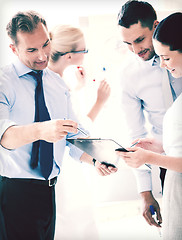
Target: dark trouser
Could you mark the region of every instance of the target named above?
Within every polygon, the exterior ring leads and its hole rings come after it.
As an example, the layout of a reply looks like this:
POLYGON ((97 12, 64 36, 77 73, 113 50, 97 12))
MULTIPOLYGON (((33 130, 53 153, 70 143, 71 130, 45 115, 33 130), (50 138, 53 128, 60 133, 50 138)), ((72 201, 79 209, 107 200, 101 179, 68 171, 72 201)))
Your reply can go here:
POLYGON ((163 194, 164 181, 165 179, 166 169, 160 167, 160 176, 161 182, 162 192, 163 194))
POLYGON ((0 224, 2 224, 0 227, 0 240, 54 240, 55 224, 55 187, 53 186, 51 187, 31 182, 31 181, 27 180, 2 178, 0 182, 0 224), (8 237, 6 239, 5 233, 8 237))

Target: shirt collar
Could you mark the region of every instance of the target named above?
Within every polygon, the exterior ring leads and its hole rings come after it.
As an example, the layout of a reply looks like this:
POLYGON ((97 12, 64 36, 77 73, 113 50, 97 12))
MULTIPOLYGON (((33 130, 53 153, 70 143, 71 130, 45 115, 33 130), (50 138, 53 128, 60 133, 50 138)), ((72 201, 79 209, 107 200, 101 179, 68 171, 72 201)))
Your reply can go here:
POLYGON ((150 60, 144 61, 140 59, 140 61, 142 61, 150 65, 151 66, 159 65, 160 61, 160 60, 158 55, 154 55, 150 60), (157 60, 158 58, 157 63, 155 59, 157 58, 157 60))
POLYGON ((157 56, 159 55, 155 55, 149 60, 145 61, 141 59, 137 56, 134 57, 138 60, 136 61, 138 61, 145 64, 150 64, 148 65, 153 66, 157 64, 153 62, 155 61, 154 60, 159 57, 157 56))
POLYGON ((154 57, 151 59, 146 61, 149 65, 153 66, 154 58, 154 57))
MULTIPOLYGON (((19 77, 20 77, 30 72, 31 71, 33 70, 29 68, 25 65, 18 59, 14 62, 14 64, 15 68, 19 77)), ((158 59, 158 55, 155 55, 153 58, 145 62, 149 63, 149 65, 154 66, 154 61, 157 57, 158 59)))
POLYGON ((13 63, 13 64, 19 77, 20 77, 32 71, 32 69, 31 69, 25 65, 18 59, 13 63))

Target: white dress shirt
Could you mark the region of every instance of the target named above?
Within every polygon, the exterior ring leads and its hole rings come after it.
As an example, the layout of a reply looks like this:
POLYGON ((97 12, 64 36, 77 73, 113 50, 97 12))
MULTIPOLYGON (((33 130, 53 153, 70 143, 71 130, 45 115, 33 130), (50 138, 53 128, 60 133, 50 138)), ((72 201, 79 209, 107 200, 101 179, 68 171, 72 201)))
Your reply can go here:
MULTIPOLYGON (((165 69, 161 69, 158 64, 154 64, 154 58, 148 61, 144 61, 132 55, 129 60, 129 64, 122 68, 121 74, 122 100, 122 106, 125 113, 126 118, 130 133, 131 140, 138 138, 143 138, 151 135, 155 138, 162 141, 163 127, 163 117, 166 112, 165 95, 163 88, 164 72, 166 77, 167 75, 165 69)), ((152 191, 152 185, 151 170, 138 169, 135 171, 137 182, 138 190, 139 192, 148 191, 152 191)), ((173 89, 172 95, 175 91, 177 97, 182 91, 182 83, 181 78, 174 80, 170 75, 170 85, 173 89)))

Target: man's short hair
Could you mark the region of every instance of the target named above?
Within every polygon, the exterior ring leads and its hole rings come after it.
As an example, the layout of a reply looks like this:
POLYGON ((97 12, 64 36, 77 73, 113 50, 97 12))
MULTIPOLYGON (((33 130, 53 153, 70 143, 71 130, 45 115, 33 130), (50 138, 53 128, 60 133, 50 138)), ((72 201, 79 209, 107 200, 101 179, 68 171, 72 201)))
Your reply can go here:
POLYGON ((122 7, 118 15, 118 25, 122 26, 126 28, 129 28, 131 25, 136 24, 140 21, 142 26, 143 27, 147 27, 151 30, 152 30, 153 24, 157 17, 156 13, 153 7, 148 3, 143 1, 131 0, 129 1, 127 1, 122 7))
POLYGON ((13 17, 7 25, 6 29, 7 31, 8 36, 11 38, 15 45, 18 45, 17 33, 20 32, 25 32, 30 33, 34 31, 39 23, 42 23, 47 27, 45 19, 39 14, 34 11, 29 11, 25 12, 19 12, 15 15, 13 17))

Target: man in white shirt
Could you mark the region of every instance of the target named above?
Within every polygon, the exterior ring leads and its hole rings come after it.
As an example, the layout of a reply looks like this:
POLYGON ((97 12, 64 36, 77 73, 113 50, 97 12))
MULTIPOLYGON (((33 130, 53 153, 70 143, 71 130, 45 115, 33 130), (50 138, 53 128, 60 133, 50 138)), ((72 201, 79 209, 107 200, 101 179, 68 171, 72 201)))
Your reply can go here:
MULTIPOLYGON (((122 87, 122 102, 130 132, 131 139, 134 139, 146 137, 149 133, 145 126, 145 112, 148 116, 148 120, 152 127, 151 132, 152 136, 157 139, 162 140, 162 129, 163 117, 170 103, 169 99, 171 98, 171 104, 182 91, 182 85, 180 79, 175 79, 174 83, 173 78, 169 72, 160 68, 158 56, 155 54, 152 42, 152 35, 158 23, 156 13, 152 6, 149 3, 140 1, 128 1, 123 5, 121 10, 118 15, 118 24, 120 28, 122 40, 134 54, 130 59, 129 65, 124 67, 122 71, 121 81, 122 87), (168 96, 166 92, 164 92, 164 88, 168 91, 168 96)), ((152 178, 150 169, 148 170, 141 170, 137 169, 136 174, 138 189, 143 200, 143 215, 148 223, 151 225, 159 226, 157 222, 152 217, 150 210, 150 205, 153 205, 156 212, 158 221, 162 222, 159 204, 155 199, 152 193, 152 178)), ((161 184, 163 188, 165 169, 161 169, 161 184)))

